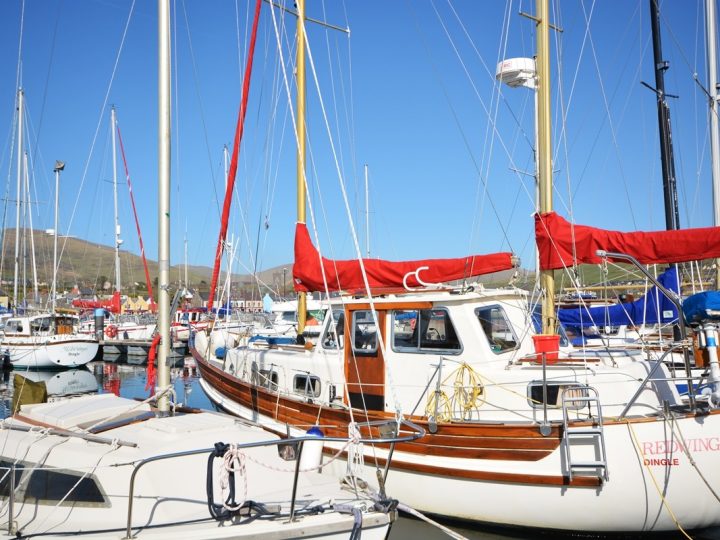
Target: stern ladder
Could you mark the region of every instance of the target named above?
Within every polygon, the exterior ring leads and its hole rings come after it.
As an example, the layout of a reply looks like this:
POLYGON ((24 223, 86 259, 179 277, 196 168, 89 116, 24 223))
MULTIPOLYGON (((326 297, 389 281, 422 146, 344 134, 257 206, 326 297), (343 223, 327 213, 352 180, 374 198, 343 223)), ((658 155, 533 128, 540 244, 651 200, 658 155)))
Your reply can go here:
POLYGON ((602 410, 597 390, 592 387, 583 385, 567 388, 562 392, 563 435, 562 446, 570 481, 575 471, 582 470, 595 469, 599 477, 607 481, 609 477, 602 419, 602 410), (571 426, 568 416, 570 410, 576 411, 587 404, 589 417, 592 421, 592 425, 571 426), (572 448, 581 444, 584 446, 589 444, 594 448, 595 459, 573 459, 572 448))

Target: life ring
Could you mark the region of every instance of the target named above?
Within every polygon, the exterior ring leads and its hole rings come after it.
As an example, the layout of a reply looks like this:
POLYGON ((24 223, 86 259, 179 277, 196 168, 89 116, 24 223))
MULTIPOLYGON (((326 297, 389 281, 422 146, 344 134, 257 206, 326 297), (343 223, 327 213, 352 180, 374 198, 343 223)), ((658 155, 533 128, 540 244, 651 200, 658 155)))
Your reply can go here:
POLYGON ((114 338, 118 336, 118 331, 117 327, 113 325, 109 325, 105 330, 105 335, 110 338, 114 338))

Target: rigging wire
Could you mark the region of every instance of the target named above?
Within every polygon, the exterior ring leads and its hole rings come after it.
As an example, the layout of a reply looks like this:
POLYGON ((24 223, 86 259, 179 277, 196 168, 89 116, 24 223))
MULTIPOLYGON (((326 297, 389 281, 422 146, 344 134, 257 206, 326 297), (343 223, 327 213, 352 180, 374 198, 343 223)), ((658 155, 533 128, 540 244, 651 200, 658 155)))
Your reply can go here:
POLYGON ((133 0, 130 7, 123 31, 120 43, 106 91, 104 96, 100 114, 93 137, 89 154, 84 166, 78 191, 68 225, 67 233, 62 245, 58 259, 60 261, 65 250, 69 236, 69 232, 72 226, 86 179, 91 158, 93 154, 103 117, 108 103, 110 91, 112 87, 118 67, 121 54, 123 50, 129 27, 137 0, 133 0))

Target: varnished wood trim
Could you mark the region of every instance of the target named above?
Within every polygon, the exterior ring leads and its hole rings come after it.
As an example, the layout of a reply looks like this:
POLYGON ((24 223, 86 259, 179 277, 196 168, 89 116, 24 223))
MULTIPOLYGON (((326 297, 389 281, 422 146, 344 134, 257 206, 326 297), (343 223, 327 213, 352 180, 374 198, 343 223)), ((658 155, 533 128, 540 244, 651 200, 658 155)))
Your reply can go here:
MULTIPOLYGON (((407 310, 412 309, 431 309, 434 303, 427 301, 416 301, 412 302, 408 301, 400 302, 382 302, 380 301, 373 304, 377 312, 378 311, 398 310, 405 309, 407 310)), ((371 308, 370 303, 352 303, 345 306, 348 312, 360 310, 370 310, 371 308)))

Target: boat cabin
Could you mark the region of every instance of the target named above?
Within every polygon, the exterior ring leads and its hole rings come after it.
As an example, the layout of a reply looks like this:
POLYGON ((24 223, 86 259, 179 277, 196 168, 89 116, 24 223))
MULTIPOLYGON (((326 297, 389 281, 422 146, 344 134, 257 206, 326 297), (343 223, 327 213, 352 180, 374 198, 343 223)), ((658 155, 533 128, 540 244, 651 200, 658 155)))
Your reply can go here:
POLYGON ((4 331, 5 335, 10 336, 43 336, 73 334, 79 326, 79 319, 77 316, 64 314, 43 314, 41 315, 9 318, 5 324, 4 331))

